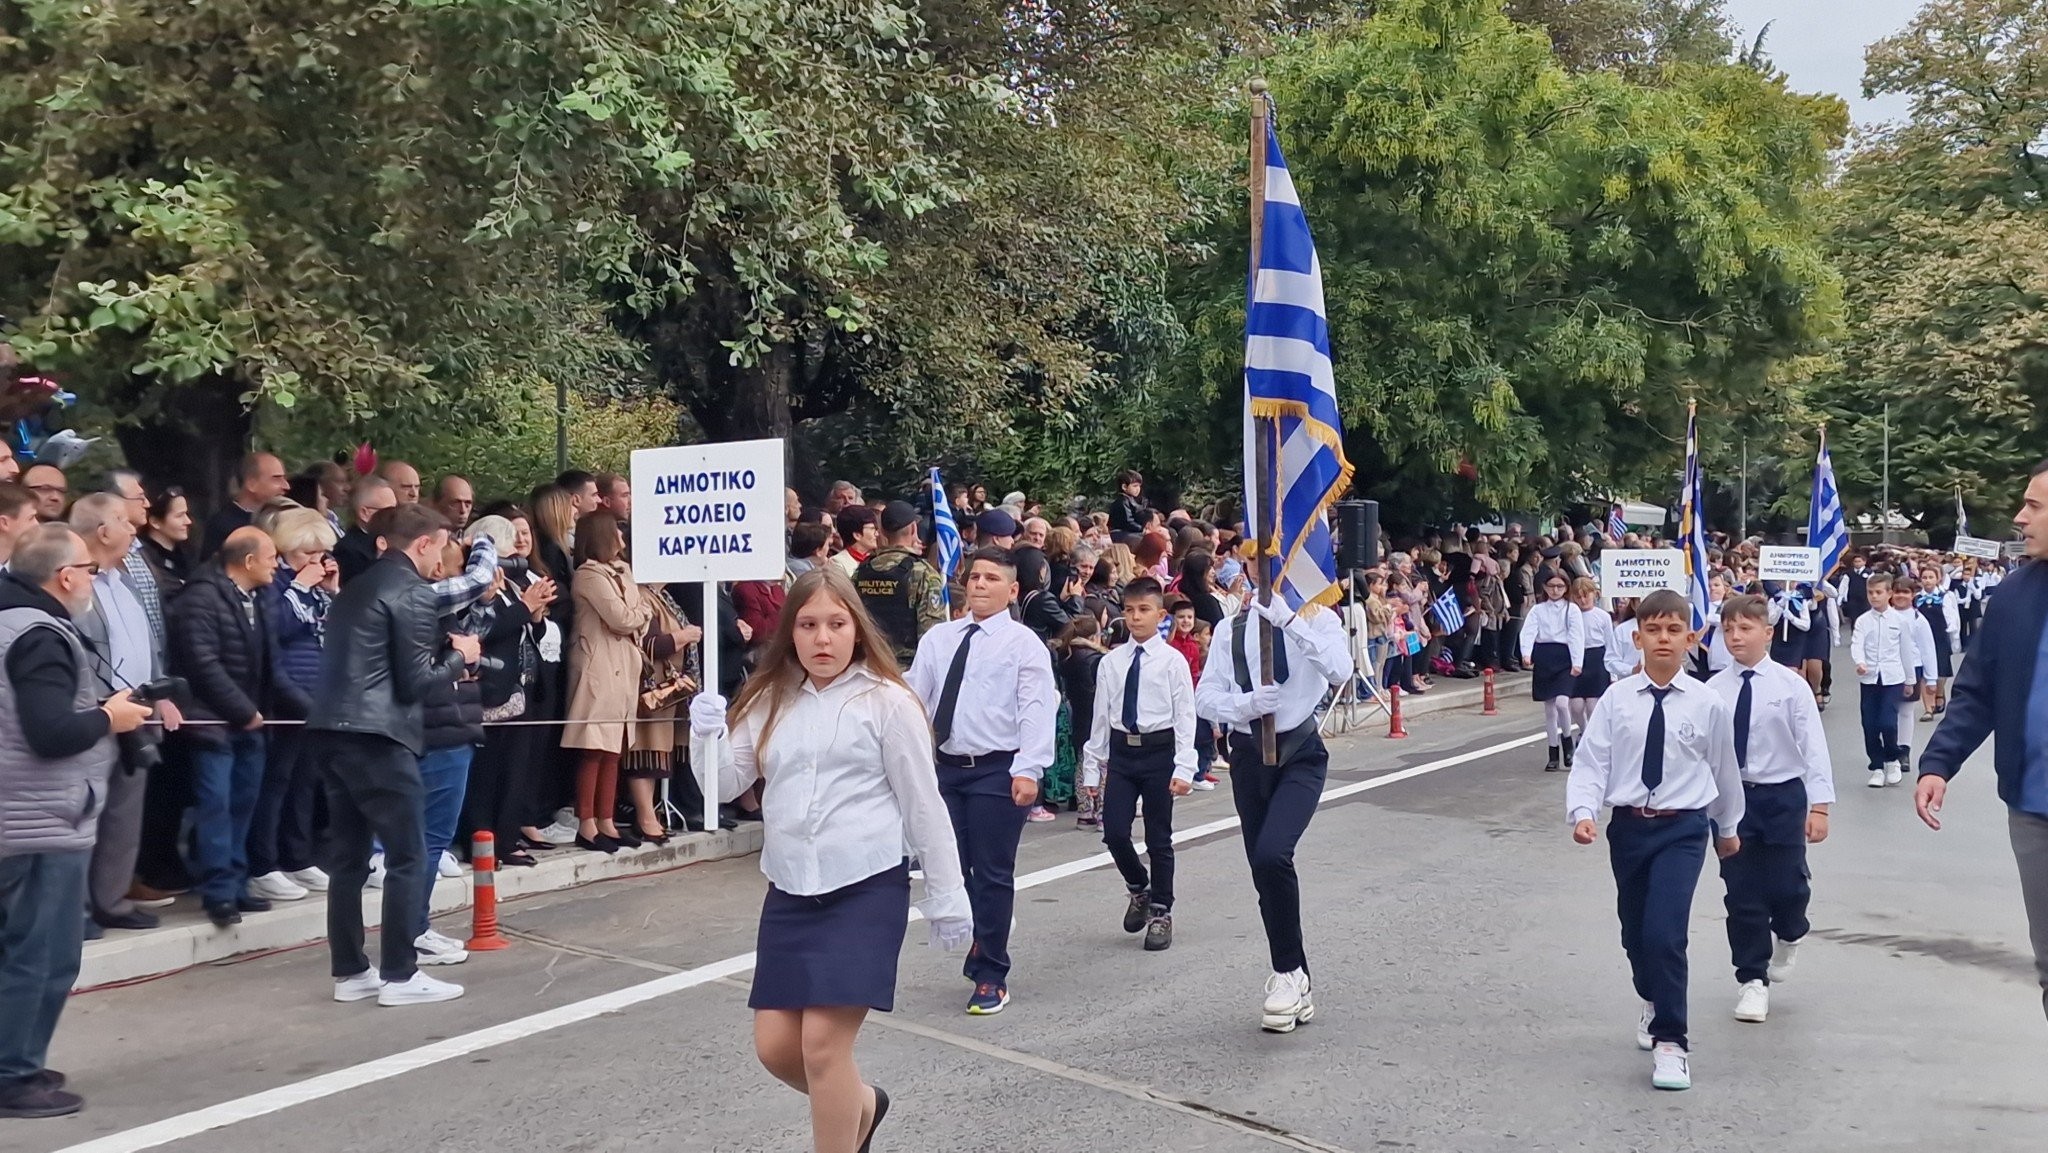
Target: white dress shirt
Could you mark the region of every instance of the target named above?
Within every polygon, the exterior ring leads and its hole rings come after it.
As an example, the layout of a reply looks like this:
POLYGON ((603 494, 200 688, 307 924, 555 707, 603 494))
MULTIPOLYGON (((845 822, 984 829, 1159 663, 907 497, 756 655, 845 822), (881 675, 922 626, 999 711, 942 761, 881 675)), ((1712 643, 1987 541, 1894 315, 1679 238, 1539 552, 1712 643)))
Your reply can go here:
POLYGON ((1833 803, 1836 796, 1832 780, 1830 755, 1819 711, 1808 682, 1789 668, 1766 658, 1748 670, 1739 665, 1724 670, 1707 682, 1726 702, 1732 735, 1735 711, 1745 672, 1751 672, 1751 705, 1746 753, 1747 765, 1740 769, 1741 780, 1754 784, 1775 784, 1803 777, 1809 804, 1833 803))
POLYGON ((1520 638, 1520 650, 1525 663, 1532 658, 1535 645, 1542 643, 1563 643, 1568 647, 1571 668, 1583 668, 1584 651, 1587 645, 1583 612, 1568 600, 1542 601, 1529 610, 1520 638))
MULTIPOLYGON (((1284 632, 1289 677, 1278 684, 1280 694, 1275 716, 1276 732, 1288 732, 1311 719, 1329 688, 1341 684, 1355 672, 1346 635, 1336 612, 1320 608, 1292 616, 1283 628, 1275 628, 1276 649, 1284 632)), ((1226 618, 1214 627, 1206 662, 1195 692, 1197 714, 1233 727, 1248 726, 1257 716, 1250 692, 1241 691, 1236 677, 1233 638, 1241 618, 1249 628, 1244 649, 1250 684, 1257 688, 1263 675, 1255 616, 1226 618)))
POLYGON ((1586 724, 1567 783, 1567 809, 1570 822, 1596 818, 1602 805, 1673 810, 1705 809, 1721 836, 1733 836, 1745 811, 1740 777, 1733 750, 1732 709, 1710 685, 1681 674, 1672 679, 1663 706, 1665 721, 1663 779, 1653 795, 1642 781, 1644 742, 1654 703, 1649 675, 1640 672, 1622 680, 1600 699, 1586 724))
POLYGON ((1917 611, 1912 611, 1906 625, 1911 630, 1913 642, 1912 650, 1907 652, 1903 662, 1910 680, 1917 669, 1921 680, 1927 688, 1937 687, 1939 679, 1939 657, 1933 630, 1927 619, 1917 611))
POLYGON ((1059 698, 1048 648, 1030 628, 1003 612, 977 621, 972 615, 934 626, 920 641, 907 679, 931 718, 935 718, 948 671, 970 623, 980 627, 973 639, 956 703, 952 728, 941 752, 965 757, 1013 750, 1012 776, 1040 779, 1053 762, 1059 698))
MULTIPOLYGON (((719 742, 715 788, 721 801, 731 801, 758 780, 764 781, 762 873, 785 893, 808 897, 832 892, 901 864, 907 844, 924 869, 926 898, 916 904, 929 920, 971 918, 950 817, 937 788, 929 728, 916 698, 899 685, 856 663, 822 690, 807 677, 789 693, 762 745, 768 710, 765 700, 729 728, 729 740, 719 742)), ((693 733, 690 751, 702 785, 711 790, 709 743, 693 733)))
POLYGON ((1612 626, 1612 638, 1605 651, 1605 665, 1611 678, 1616 681, 1637 671, 1642 655, 1634 640, 1637 630, 1637 623, 1633 617, 1612 626))
POLYGON ((1615 648, 1615 629, 1611 614, 1606 610, 1596 607, 1582 610, 1583 647, 1586 652, 1599 647, 1610 652, 1615 648))
POLYGON ((1198 769, 1195 750, 1196 715, 1194 682, 1185 657, 1156 635, 1139 644, 1130 642, 1110 651, 1098 663, 1094 710, 1089 739, 1083 751, 1082 784, 1091 788, 1100 785, 1109 754, 1113 731, 1123 733, 1123 702, 1131 664, 1141 648, 1145 657, 1140 664, 1137 704, 1138 732, 1149 733, 1170 728, 1174 733, 1174 778, 1192 783, 1198 769))
POLYGON ((1911 679, 1911 671, 1907 664, 1915 655, 1910 625, 1902 619, 1902 615, 1884 607, 1868 612, 1859 617, 1851 634, 1851 660, 1863 670, 1858 677, 1860 684, 1899 685, 1911 679))
POLYGON ((1730 666, 1735 662, 1726 647, 1721 618, 1722 602, 1711 602, 1707 608, 1705 633, 1706 667, 1710 674, 1730 666))

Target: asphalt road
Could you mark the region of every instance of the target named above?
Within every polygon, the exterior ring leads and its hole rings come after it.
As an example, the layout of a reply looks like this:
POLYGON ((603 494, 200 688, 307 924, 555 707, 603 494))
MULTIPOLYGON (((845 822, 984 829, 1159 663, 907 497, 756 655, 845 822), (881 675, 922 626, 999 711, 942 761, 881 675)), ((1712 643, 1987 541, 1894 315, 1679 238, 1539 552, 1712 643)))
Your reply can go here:
MULTIPOLYGON (((1942 834, 1918 825, 1907 788, 1865 789, 1852 699, 1825 717, 1845 776, 1831 841, 1813 851, 1815 933, 1763 1026, 1735 1023, 1717 875, 1704 871, 1692 927, 1693 1091, 1656 1093, 1632 1037, 1637 1007, 1620 950, 1604 849, 1573 846, 1562 813, 1563 777, 1541 773, 1541 741, 1487 754, 1540 728, 1531 703, 1417 718, 1405 743, 1367 734, 1334 742, 1333 788, 1394 777, 1325 804, 1300 849, 1319 1017, 1288 1037, 1256 1028, 1266 957, 1240 840, 1223 827, 1182 848, 1174 948, 1149 955, 1120 931, 1121 885, 1071 819, 1027 832, 1010 1010, 995 1018, 968 1018, 957 958, 927 951, 919 925, 907 937, 896 1013, 872 1017, 859 1049, 865 1072, 898 1102, 875 1148, 893 1153, 1346 1150, 2040 1150, 2048 1140, 2048 1043, 1987 750, 1956 783, 1942 834)), ((532 898, 504 910, 516 947, 436 974, 466 981, 470 995, 446 1005, 399 1009, 331 1002, 324 948, 302 949, 73 998, 52 1056, 90 1103, 79 1117, 0 1124, 0 1153, 161 1148, 188 1153, 267 1153, 271 1150, 809 1150, 805 1103, 759 1070, 751 1055, 745 968, 764 882, 749 859, 532 898)), ((1176 822, 1184 830, 1232 817, 1226 787, 1182 802, 1176 822)))

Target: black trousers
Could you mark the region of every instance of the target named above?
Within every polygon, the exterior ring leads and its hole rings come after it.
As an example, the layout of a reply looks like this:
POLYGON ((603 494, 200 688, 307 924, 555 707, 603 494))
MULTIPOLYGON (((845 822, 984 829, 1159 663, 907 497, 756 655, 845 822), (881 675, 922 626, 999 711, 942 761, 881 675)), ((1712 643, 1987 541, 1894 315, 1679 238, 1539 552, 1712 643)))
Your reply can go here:
POLYGON ((429 883, 425 845, 425 798, 417 754, 394 740, 366 734, 308 730, 303 753, 324 783, 330 808, 324 867, 330 876, 327 915, 333 977, 352 977, 368 970, 361 899, 375 840, 383 845, 386 871, 383 891, 379 973, 386 982, 406 981, 416 972, 415 937, 426 928, 420 921, 423 886, 429 883))
POLYGON ((135 873, 146 885, 163 890, 184 891, 196 884, 185 850, 185 816, 193 804, 192 769, 184 741, 164 741, 160 746, 164 761, 147 775, 135 873))
POLYGON ((1232 796, 1242 824, 1244 846, 1259 902, 1274 973, 1308 970, 1301 928, 1300 889, 1293 853, 1316 810, 1327 774, 1328 753, 1311 720, 1303 726, 1307 733, 1280 734, 1281 764, 1264 765, 1257 728, 1231 734, 1232 796))
POLYGON ((1103 840, 1131 892, 1149 891, 1151 904, 1166 910, 1172 909, 1175 860, 1172 838, 1173 797, 1170 791, 1174 765, 1174 748, 1170 744, 1151 749, 1131 748, 1117 743, 1122 734, 1112 731, 1105 782, 1102 818, 1103 840), (1150 873, 1136 851, 1131 835, 1137 804, 1141 797, 1150 873))
POLYGON ((1742 850, 1719 863, 1726 889, 1727 931, 1737 982, 1760 980, 1767 983, 1774 938, 1798 942, 1811 929, 1807 914, 1811 893, 1806 854, 1805 825, 1808 804, 1804 781, 1796 779, 1780 783, 1744 785, 1746 813, 1739 827, 1742 850))
POLYGON ((297 872, 313 864, 322 788, 319 777, 304 761, 304 731, 296 726, 285 726, 271 731, 264 775, 247 842, 248 871, 251 878, 273 871, 297 872))
POLYGON ((951 817, 974 920, 974 943, 963 964, 963 973, 976 982, 1006 986, 1011 964, 1008 947, 1015 901, 1015 860, 1030 808, 1013 803, 1009 757, 981 758, 977 768, 939 763, 937 770, 939 789, 951 817))
POLYGON ((1703 810, 1649 819, 1617 810, 1608 825, 1610 862, 1617 886, 1617 907, 1624 949, 1629 959, 1636 994, 1654 1007, 1650 1030, 1653 1040, 1687 1046, 1688 927, 1692 900, 1702 868, 1709 837, 1709 820, 1703 810))

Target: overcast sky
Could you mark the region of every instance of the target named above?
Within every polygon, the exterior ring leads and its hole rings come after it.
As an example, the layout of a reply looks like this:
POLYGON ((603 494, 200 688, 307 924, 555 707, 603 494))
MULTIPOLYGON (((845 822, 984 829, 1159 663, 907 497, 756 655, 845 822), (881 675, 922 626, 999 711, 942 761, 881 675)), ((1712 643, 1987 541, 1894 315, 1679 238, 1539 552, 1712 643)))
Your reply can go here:
POLYGON ((1862 98, 1863 47, 1902 28, 1921 7, 1922 0, 1726 0, 1726 9, 1743 30, 1745 43, 1767 24, 1771 24, 1765 51, 1798 90, 1836 93, 1848 101, 1857 124, 1866 125, 1905 117, 1905 101, 1893 95, 1874 102, 1862 98))

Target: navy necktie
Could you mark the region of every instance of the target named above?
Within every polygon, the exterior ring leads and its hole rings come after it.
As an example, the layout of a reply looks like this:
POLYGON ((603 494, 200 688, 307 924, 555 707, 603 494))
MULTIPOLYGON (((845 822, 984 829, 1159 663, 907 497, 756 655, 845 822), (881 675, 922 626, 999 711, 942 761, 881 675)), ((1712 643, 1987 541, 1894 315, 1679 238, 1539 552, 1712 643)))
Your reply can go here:
POLYGON ((935 749, 944 745, 951 733, 972 639, 980 630, 979 624, 971 622, 964 632, 959 646, 946 674, 933 723, 935 749))
POLYGON ((1652 794, 1661 785, 1664 775, 1665 714, 1664 709, 1665 698, 1673 690, 1669 687, 1660 688, 1652 686, 1648 689, 1654 699, 1653 708, 1646 729, 1642 771, 1642 780, 1647 790, 1652 794))
POLYGON ((1735 751, 1738 767, 1747 769, 1747 748, 1752 712, 1754 670, 1745 670, 1742 674, 1743 683, 1739 692, 1735 708, 1733 724, 1735 751))
POLYGON ((1124 684, 1121 718, 1125 733, 1135 734, 1140 733, 1138 715, 1141 664, 1145 649, 1141 645, 1134 647, 1132 660, 1124 684))

